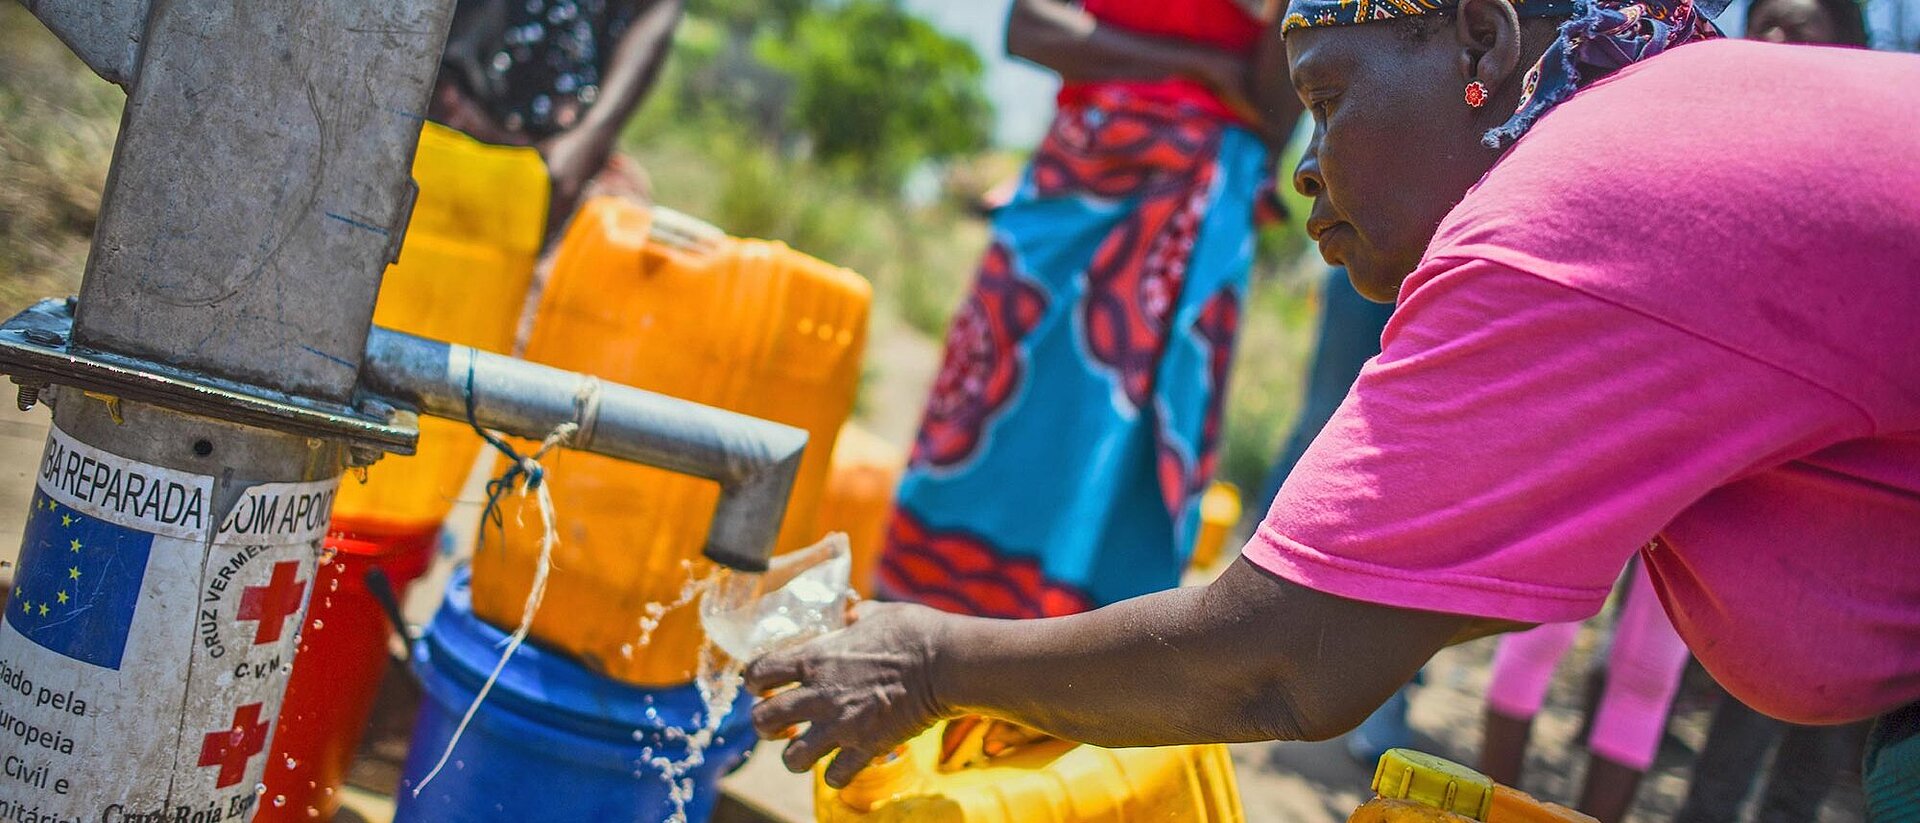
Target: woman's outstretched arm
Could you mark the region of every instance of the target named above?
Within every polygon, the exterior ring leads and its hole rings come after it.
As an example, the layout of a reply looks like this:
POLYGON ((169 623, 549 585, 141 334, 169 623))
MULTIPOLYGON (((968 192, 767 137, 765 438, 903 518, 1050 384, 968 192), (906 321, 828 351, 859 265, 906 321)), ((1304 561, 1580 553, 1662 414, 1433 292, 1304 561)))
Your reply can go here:
POLYGON ((864 765, 940 719, 970 713, 1011 720, 1063 738, 1112 747, 1333 737, 1359 723, 1447 642, 1499 628, 1462 616, 1397 609, 1333 597, 1278 578, 1242 560, 1211 585, 1149 595, 1082 615, 1036 621, 1006 621, 952 616, 915 606, 870 604, 852 628, 805 646, 761 659, 748 668, 748 686, 761 692, 783 689, 754 708, 755 727, 770 737, 802 722, 810 726, 790 744, 784 758, 789 769, 803 770, 837 749, 827 781, 842 786, 864 765))

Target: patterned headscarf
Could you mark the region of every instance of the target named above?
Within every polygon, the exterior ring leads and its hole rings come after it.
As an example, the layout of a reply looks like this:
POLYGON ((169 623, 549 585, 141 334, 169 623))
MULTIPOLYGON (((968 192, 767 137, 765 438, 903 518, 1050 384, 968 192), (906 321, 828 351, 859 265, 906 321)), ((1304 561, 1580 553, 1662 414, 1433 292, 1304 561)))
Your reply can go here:
MULTIPOLYGON (((1709 18, 1724 10, 1730 0, 1515 0, 1514 5, 1521 18, 1569 16, 1560 27, 1557 39, 1524 76, 1520 103, 1511 119, 1486 133, 1483 141, 1491 148, 1501 148, 1517 139, 1545 112, 1584 86, 1625 67, 1679 45, 1721 36, 1709 18)), ((1350 25, 1446 12, 1456 9, 1458 0, 1291 0, 1282 27, 1283 33, 1305 28, 1350 25)))

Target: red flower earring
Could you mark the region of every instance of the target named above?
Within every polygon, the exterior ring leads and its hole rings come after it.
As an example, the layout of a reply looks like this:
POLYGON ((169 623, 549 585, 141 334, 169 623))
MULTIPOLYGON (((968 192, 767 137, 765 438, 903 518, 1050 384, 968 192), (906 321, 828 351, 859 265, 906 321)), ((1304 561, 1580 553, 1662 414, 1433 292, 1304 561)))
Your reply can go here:
POLYGON ((1466 104, 1473 108, 1479 108, 1485 105, 1487 98, 1487 89, 1481 81, 1476 80, 1466 84, 1464 97, 1466 104))

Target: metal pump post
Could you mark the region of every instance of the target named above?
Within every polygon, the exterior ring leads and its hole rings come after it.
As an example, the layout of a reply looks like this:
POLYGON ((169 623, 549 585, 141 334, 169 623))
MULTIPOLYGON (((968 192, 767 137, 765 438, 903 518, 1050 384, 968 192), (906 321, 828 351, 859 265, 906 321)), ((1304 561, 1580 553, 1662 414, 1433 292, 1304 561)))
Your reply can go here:
POLYGON ((0 370, 18 383, 21 409, 46 401, 55 409, 12 594, 0 630, 0 819, 213 821, 251 819, 272 732, 299 637, 334 493, 343 469, 414 449, 416 411, 465 419, 536 439, 566 421, 579 427, 573 446, 712 479, 724 490, 706 551, 719 563, 763 570, 807 439, 803 431, 370 326, 382 270, 400 251, 414 193, 408 174, 453 0, 95 0, 26 0, 28 8, 102 76, 128 89, 127 106, 79 300, 47 300, 0 326, 0 370))

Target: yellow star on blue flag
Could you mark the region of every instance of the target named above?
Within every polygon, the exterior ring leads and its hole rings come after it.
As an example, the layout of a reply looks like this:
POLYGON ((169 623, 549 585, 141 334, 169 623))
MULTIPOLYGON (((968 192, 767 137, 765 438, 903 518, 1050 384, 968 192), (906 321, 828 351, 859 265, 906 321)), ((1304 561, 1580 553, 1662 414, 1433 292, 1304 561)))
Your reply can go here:
POLYGON ((5 609, 5 620, 28 639, 53 652, 97 666, 117 670, 123 657, 152 548, 153 535, 70 510, 60 513, 57 505, 37 489, 19 560, 14 596, 22 603, 18 611, 5 609))

